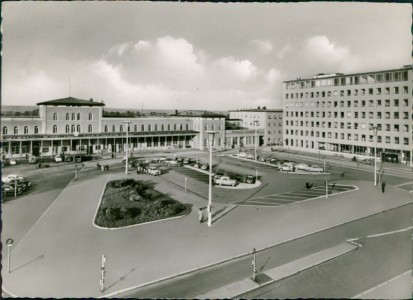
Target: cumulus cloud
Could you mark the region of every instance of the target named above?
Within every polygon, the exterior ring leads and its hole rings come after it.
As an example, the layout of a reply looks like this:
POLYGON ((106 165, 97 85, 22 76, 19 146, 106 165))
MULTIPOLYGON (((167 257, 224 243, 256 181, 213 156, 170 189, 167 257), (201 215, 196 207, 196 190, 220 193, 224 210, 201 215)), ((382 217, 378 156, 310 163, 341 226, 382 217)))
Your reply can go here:
POLYGON ((349 56, 349 50, 344 47, 340 47, 331 42, 326 36, 315 36, 307 39, 305 51, 314 58, 315 57, 324 59, 334 63, 341 61, 349 56))
POLYGON ((127 43, 121 43, 123 44, 116 45, 109 50, 109 53, 115 53, 119 56, 121 56, 131 47, 131 43, 129 42, 125 42, 127 43))
POLYGON ((279 50, 276 54, 277 59, 282 60, 290 53, 293 51, 293 47, 288 43, 279 50))
POLYGON ((139 41, 134 45, 134 49, 137 51, 149 49, 151 46, 150 42, 141 40, 139 41))
POLYGON ((261 40, 257 39, 252 41, 252 44, 256 46, 259 51, 266 54, 270 53, 272 50, 272 45, 269 40, 261 40))
POLYGON ((257 69, 249 60, 237 60, 231 56, 229 57, 223 57, 216 61, 216 65, 224 72, 233 76, 243 81, 245 81, 255 76, 257 69))

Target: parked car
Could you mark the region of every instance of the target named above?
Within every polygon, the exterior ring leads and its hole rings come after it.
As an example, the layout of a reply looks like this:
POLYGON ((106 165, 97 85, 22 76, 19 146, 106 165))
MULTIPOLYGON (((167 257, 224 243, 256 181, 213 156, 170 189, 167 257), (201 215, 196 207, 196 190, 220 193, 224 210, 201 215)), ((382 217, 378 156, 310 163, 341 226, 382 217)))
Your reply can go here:
POLYGON ((189 158, 184 158, 183 160, 183 164, 189 164, 191 162, 189 158))
POLYGON ((296 165, 296 168, 297 170, 308 171, 309 165, 304 163, 299 163, 301 164, 296 165))
POLYGON ((237 181, 229 178, 228 176, 220 176, 220 177, 214 179, 215 184, 220 185, 231 186, 235 186, 237 185, 237 181))
POLYGON ((241 152, 236 155, 240 158, 247 158, 247 154, 245 152, 241 152))
POLYGON ((62 157, 58 156, 55 156, 54 159, 55 162, 58 163, 62 162, 63 161, 62 157))
POLYGON ((267 161, 266 160, 264 157, 258 157, 258 161, 263 162, 267 161))
POLYGON ((13 158, 11 158, 9 163, 11 164, 9 165, 16 165, 17 163, 15 159, 13 158))
POLYGON ((255 156, 252 154, 247 154, 246 158, 249 159, 255 159, 255 156))
POLYGON ((22 180, 25 178, 22 176, 14 174, 12 174, 8 175, 2 176, 2 182, 7 183, 13 182, 15 180, 22 180))
POLYGON ((365 159, 360 162, 363 164, 370 165, 374 165, 375 162, 374 159, 370 158, 369 159, 365 159))
POLYGON ((204 164, 201 166, 201 170, 209 170, 209 168, 208 164, 204 164))
POLYGON ((26 179, 18 179, 16 180, 12 180, 8 183, 14 190, 14 186, 17 185, 17 188, 21 188, 24 191, 31 187, 31 181, 30 181, 26 179))
POLYGON ((320 167, 316 165, 312 165, 308 167, 308 171, 311 172, 318 172, 322 173, 324 171, 323 168, 320 167))
POLYGON ((168 165, 172 167, 175 167, 182 166, 182 162, 178 162, 177 160, 170 160, 172 161, 168 161, 168 165))
POLYGON ((281 171, 292 172, 294 168, 292 164, 288 163, 284 163, 281 167, 280 169, 281 171))
POLYGON ((6 183, 2 183, 2 192, 3 196, 6 195, 14 195, 16 193, 18 195, 20 195, 23 191, 23 189, 21 187, 17 186, 16 188, 12 185, 6 183))
POLYGON ((148 174, 155 176, 160 175, 161 175, 161 171, 156 167, 154 166, 152 166, 148 168, 148 174))

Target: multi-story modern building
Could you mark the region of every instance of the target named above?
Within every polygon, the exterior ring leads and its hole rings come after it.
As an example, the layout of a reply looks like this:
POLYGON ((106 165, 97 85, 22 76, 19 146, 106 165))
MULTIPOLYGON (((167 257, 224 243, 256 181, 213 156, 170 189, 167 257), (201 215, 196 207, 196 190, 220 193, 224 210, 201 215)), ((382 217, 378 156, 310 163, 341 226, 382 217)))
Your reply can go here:
POLYGON ((398 69, 352 74, 321 74, 305 79, 300 78, 283 82, 284 128, 284 147, 291 149, 331 153, 336 152, 354 155, 372 156, 376 147, 378 155, 386 160, 408 162, 412 160, 412 88, 412 66, 405 66, 398 69))
POLYGON ((37 103, 39 107, 39 117, 2 117, 1 121, 2 133, 1 139, 2 143, 2 155, 6 157, 20 157, 31 154, 37 156, 51 156, 63 153, 108 153, 124 151, 128 142, 129 148, 135 151, 158 149, 193 148, 203 150, 207 148, 208 135, 205 131, 215 130, 213 145, 215 149, 224 148, 225 134, 225 115, 206 113, 183 115, 125 118, 103 117, 103 104, 92 100, 84 100, 70 97, 37 103), (126 141, 126 132, 129 124, 128 141, 126 141))
POLYGON ((260 131, 259 140, 259 145, 282 145, 283 141, 283 129, 283 109, 274 109, 258 108, 256 109, 239 110, 229 111, 229 117, 233 122, 238 124, 243 127, 249 129, 256 129, 260 131))

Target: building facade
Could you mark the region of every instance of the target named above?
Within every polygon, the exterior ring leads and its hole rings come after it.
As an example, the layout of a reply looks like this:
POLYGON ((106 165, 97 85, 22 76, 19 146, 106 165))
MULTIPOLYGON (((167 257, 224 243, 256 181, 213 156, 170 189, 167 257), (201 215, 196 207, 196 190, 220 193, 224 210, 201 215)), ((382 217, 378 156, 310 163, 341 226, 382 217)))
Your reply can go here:
POLYGON ((253 109, 243 110, 229 111, 229 116, 231 120, 235 120, 235 123, 238 119, 238 124, 243 127, 249 129, 255 130, 256 128, 259 132, 259 146, 264 145, 282 145, 283 141, 283 109, 267 109, 263 108, 261 109, 253 109))
POLYGON ((398 69, 352 74, 320 74, 311 78, 287 81, 283 83, 284 125, 284 148, 314 152, 339 153, 351 155, 370 156, 374 155, 374 149, 377 148, 377 155, 395 162, 411 162, 412 156, 412 128, 413 113, 412 93, 413 81, 411 65, 398 69))
POLYGON ((50 156, 64 154, 89 154, 123 152, 128 143, 128 148, 134 151, 153 150, 161 150, 185 148, 206 149, 208 144, 208 135, 206 131, 215 130, 213 145, 215 149, 225 149, 225 116, 214 114, 200 114, 146 117, 126 118, 108 118, 102 116, 104 104, 91 100, 84 100, 71 97, 37 103, 39 107, 39 117, 2 117, 1 122, 2 132, 2 156, 9 158, 29 155, 42 156, 50 156), (126 134, 128 130, 128 141, 126 141, 126 134))

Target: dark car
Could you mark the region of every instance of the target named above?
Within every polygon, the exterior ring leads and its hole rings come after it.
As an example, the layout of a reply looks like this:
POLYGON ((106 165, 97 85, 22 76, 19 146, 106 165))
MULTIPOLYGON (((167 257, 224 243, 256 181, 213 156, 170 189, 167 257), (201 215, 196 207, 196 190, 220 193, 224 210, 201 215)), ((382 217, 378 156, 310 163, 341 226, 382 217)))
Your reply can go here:
POLYGON ((360 162, 363 164, 370 165, 374 165, 375 162, 374 159, 365 159, 360 162))
POLYGON ((5 195, 20 195, 23 191, 22 186, 21 188, 18 184, 15 188, 15 186, 11 184, 2 183, 2 194, 5 195))

